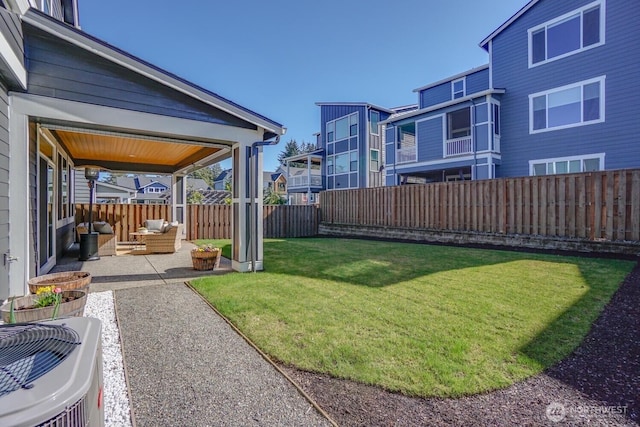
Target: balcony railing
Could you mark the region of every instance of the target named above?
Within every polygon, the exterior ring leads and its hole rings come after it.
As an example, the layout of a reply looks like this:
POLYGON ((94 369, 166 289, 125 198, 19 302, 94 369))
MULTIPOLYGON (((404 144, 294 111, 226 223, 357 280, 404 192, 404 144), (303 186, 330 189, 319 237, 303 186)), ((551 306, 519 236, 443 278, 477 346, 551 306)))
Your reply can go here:
POLYGON ((397 149, 397 163, 415 162, 417 158, 416 153, 416 146, 414 145, 412 146, 404 147, 397 149))
POLYGON ((445 144, 445 156, 452 156, 472 153, 473 149, 472 136, 467 136, 450 140, 447 140, 445 144))
POLYGON ((309 176, 305 175, 299 176, 291 176, 287 178, 287 182, 288 188, 301 187, 322 187, 322 177, 320 176, 312 175, 309 182, 309 176))

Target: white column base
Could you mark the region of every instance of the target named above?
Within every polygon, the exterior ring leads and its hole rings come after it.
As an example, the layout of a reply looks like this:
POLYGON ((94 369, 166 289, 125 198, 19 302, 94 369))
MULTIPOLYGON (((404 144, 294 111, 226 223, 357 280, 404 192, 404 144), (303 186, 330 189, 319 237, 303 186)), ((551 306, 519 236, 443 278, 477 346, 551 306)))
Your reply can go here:
MULTIPOLYGON (((249 261, 244 262, 240 262, 233 260, 232 261, 232 269, 235 271, 244 273, 245 272, 251 272, 252 270, 252 263, 249 261)), ((256 262, 256 271, 263 271, 263 260, 262 262, 261 260, 256 262)))

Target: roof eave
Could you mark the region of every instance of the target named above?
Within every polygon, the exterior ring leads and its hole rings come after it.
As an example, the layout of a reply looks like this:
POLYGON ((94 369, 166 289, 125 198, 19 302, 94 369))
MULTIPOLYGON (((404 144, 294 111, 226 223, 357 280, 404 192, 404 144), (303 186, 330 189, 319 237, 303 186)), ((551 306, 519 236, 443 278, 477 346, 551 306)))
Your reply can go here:
POLYGON ((373 104, 365 102, 316 102, 315 105, 320 106, 336 105, 341 106, 362 106, 376 109, 391 114, 393 113, 393 110, 373 104))
POLYGON ((479 43, 480 47, 488 51, 486 45, 502 31, 530 9, 530 8, 536 4, 539 0, 532 0, 525 5, 517 12, 500 26, 495 30, 488 36, 479 43))
POLYGON ((476 67, 461 73, 445 78, 433 83, 414 89, 413 88, 413 92, 419 92, 439 85, 445 83, 449 82, 453 80, 461 78, 479 71, 489 68, 489 64, 484 64, 484 65, 476 67))
POLYGON ((467 102, 473 99, 493 94, 503 94, 507 91, 503 89, 489 89, 484 91, 480 92, 464 97, 442 103, 429 107, 417 110, 411 111, 407 113, 399 115, 391 119, 388 119, 380 122, 380 124, 386 124, 395 122, 437 110, 461 103, 467 102))
POLYGON ((24 22, 75 45, 173 89, 183 93, 191 97, 237 117, 276 135, 282 135, 286 134, 286 128, 281 124, 276 122, 196 85, 173 74, 109 44, 85 32, 56 20, 34 9, 30 9, 21 18, 24 22))

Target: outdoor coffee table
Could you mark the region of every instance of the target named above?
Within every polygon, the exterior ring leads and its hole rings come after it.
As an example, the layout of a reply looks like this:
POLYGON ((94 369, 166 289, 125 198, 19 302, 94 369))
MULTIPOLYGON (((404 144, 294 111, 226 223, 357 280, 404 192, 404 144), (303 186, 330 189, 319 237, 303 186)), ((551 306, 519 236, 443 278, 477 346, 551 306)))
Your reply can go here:
POLYGON ((137 250, 144 249, 146 244, 145 239, 147 235, 157 234, 158 233, 146 231, 148 232, 130 232, 129 234, 130 238, 133 238, 134 246, 134 250, 137 250))

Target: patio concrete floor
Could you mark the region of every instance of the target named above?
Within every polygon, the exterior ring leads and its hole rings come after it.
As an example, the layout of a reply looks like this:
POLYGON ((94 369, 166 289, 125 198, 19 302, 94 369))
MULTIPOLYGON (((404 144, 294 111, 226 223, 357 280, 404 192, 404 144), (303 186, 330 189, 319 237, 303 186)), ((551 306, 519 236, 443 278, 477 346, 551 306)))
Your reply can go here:
POLYGON ((92 275, 91 292, 113 291, 130 396, 130 404, 134 426, 261 426, 265 425, 308 426, 328 426, 332 425, 288 379, 248 343, 195 292, 185 282, 199 277, 231 273, 230 261, 223 258, 219 270, 199 272, 192 268, 190 250, 195 246, 185 241, 181 250, 173 254, 133 255, 102 257, 98 260, 82 262, 77 260, 77 251, 72 251, 51 271, 89 271, 92 275))

